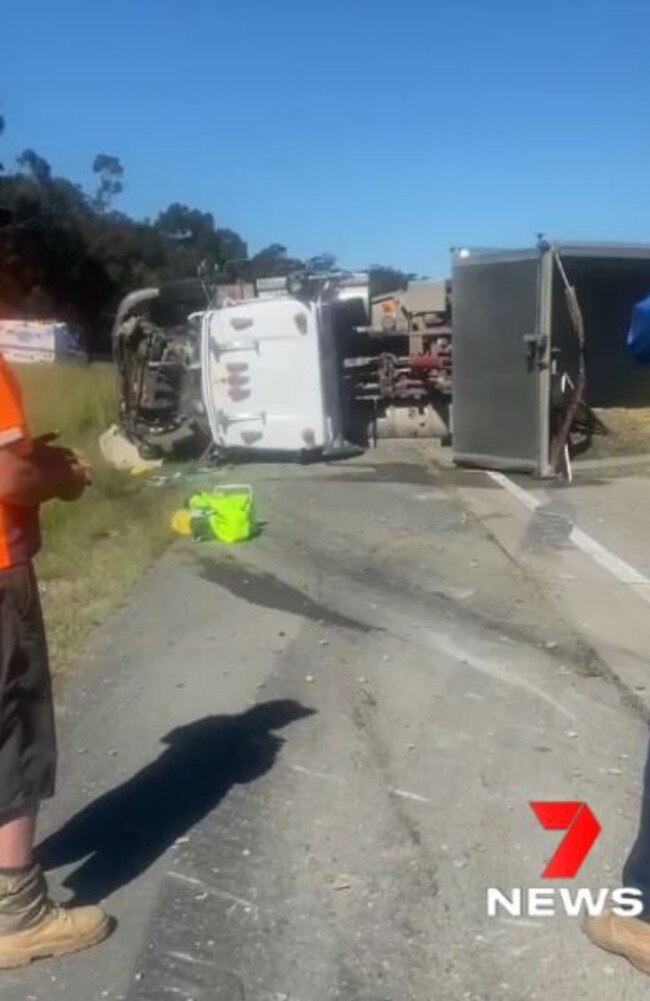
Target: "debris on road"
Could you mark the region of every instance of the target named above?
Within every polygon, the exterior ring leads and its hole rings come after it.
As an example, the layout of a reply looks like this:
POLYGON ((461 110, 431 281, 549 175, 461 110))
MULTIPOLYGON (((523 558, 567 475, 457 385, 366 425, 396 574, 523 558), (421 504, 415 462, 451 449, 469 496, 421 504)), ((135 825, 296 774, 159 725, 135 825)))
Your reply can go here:
POLYGON ((169 486, 179 482, 184 479, 184 475, 179 471, 170 474, 151 477, 148 481, 148 485, 152 487, 160 488, 169 486))

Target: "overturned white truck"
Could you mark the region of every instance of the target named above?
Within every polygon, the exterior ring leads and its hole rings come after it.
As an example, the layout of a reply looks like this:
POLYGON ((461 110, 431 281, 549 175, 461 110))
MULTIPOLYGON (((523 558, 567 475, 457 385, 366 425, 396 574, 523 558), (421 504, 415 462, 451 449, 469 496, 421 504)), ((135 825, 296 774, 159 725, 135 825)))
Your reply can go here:
POLYGON ((447 429, 448 402, 451 391, 449 305, 446 290, 432 285, 428 301, 419 287, 410 297, 419 307, 409 313, 407 293, 385 296, 371 304, 366 273, 298 274, 248 283, 240 281, 207 285, 197 279, 134 292, 121 303, 113 330, 113 346, 120 379, 120 428, 146 458, 205 453, 220 456, 259 455, 300 458, 345 456, 365 447, 369 440, 399 426, 398 435, 443 435, 447 429))

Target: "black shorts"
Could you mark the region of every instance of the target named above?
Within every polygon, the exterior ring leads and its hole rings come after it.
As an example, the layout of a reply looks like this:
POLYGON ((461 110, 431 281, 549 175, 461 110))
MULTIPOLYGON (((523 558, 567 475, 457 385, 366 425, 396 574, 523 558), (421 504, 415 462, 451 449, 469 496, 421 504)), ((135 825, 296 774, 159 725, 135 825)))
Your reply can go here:
POLYGON ((56 769, 56 746, 52 694, 46 639, 37 582, 31 565, 27 564, 0 571, 0 823, 24 812, 36 809, 40 801, 53 795, 56 769))

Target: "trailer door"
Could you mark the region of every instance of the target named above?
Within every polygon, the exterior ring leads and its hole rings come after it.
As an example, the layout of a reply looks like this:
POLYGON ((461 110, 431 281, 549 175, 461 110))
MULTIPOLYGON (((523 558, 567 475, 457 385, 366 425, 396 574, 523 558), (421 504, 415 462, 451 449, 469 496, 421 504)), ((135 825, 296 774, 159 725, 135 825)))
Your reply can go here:
POLYGON ((462 252, 455 255, 453 273, 453 450, 456 464, 548 475, 548 376, 550 308, 550 257, 535 250, 515 252, 462 252))

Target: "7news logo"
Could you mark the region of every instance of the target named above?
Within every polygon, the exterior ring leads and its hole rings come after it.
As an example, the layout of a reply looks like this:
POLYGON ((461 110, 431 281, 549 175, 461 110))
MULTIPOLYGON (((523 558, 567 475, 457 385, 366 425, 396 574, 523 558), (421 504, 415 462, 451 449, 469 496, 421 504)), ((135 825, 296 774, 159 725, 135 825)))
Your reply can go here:
MULTIPOLYGON (((497 917, 500 911, 512 917, 552 917, 562 910, 570 917, 578 917, 584 909, 589 916, 598 916, 609 908, 617 915, 636 918, 644 912, 641 891, 633 888, 600 889, 593 891, 583 886, 571 891, 568 887, 539 887, 535 888, 515 888, 509 891, 492 888, 487 889, 487 912, 489 917, 497 917)), ((603 829, 588 804, 578 801, 534 801, 529 804, 540 825, 546 830, 566 832, 540 877, 549 880, 572 880, 576 877, 603 829)))

